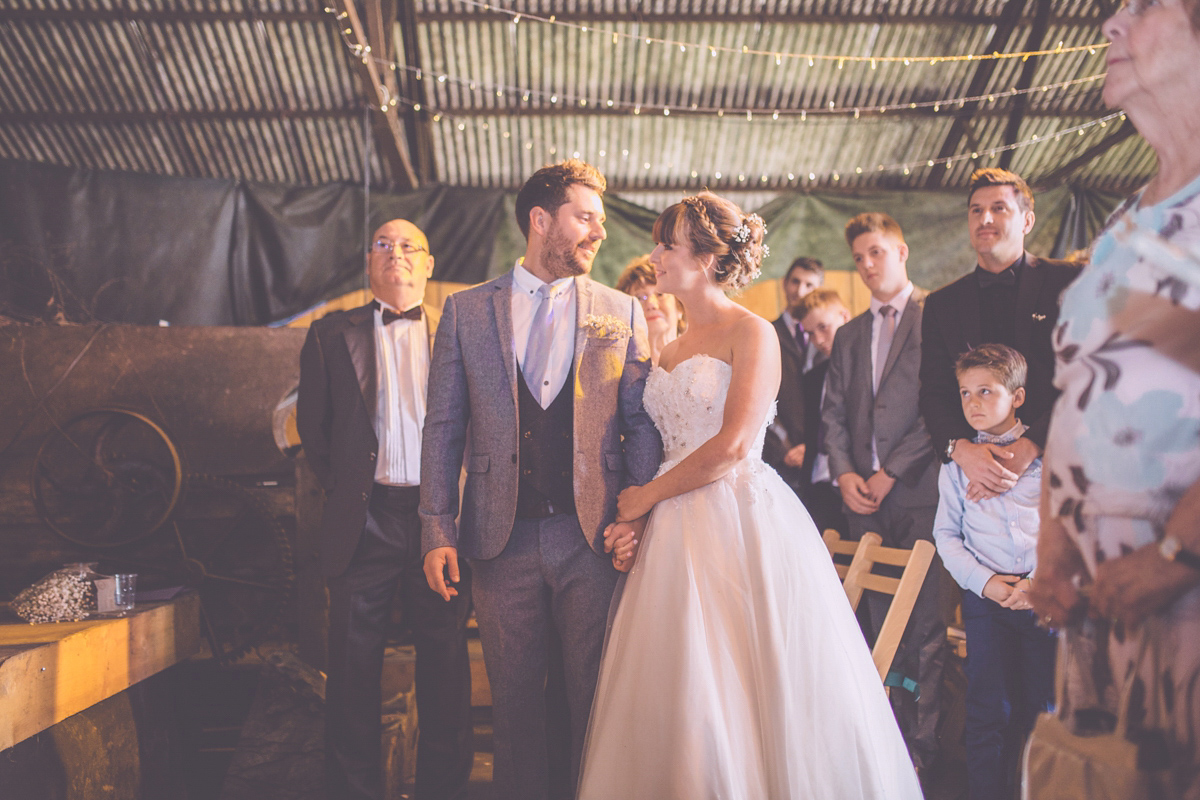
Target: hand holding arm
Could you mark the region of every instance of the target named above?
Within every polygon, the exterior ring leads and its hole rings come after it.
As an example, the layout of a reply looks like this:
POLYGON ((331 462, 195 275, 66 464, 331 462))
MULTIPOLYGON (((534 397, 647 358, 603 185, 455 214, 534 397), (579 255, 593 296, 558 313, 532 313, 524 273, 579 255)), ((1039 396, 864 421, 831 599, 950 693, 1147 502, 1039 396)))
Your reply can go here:
MULTIPOLYGON (((1200 572, 1178 562, 1167 561, 1159 552, 1157 542, 1143 546, 1127 555, 1107 560, 1098 566, 1090 600, 1094 613, 1101 616, 1120 619, 1128 626, 1137 626, 1147 617, 1160 612, 1182 594, 1200 582, 1200 572)), ((1186 549, 1195 552, 1200 548, 1200 480, 1185 492, 1166 523, 1164 535, 1177 537, 1186 549)), ((1038 576, 1040 583, 1042 572, 1039 565, 1038 576)))
POLYGON ((896 483, 896 479, 892 478, 881 469, 873 474, 866 482, 866 491, 873 499, 877 507, 882 503, 896 483))
POLYGON ((977 443, 964 439, 959 439, 952 455, 952 460, 961 467, 968 481, 968 499, 976 500, 1004 493, 1016 485, 1019 475, 1006 467, 1016 454, 1008 444, 1004 446, 988 443, 977 443))

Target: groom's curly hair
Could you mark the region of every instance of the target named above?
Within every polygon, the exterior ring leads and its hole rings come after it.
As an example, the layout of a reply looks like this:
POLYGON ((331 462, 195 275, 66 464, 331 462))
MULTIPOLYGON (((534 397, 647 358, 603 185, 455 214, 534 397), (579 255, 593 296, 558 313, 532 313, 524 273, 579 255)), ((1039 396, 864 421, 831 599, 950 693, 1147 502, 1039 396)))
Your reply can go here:
POLYGON ((606 180, 597 168, 581 160, 569 159, 562 162, 544 167, 533 174, 526 182, 517 195, 515 212, 522 234, 528 239, 530 224, 530 212, 538 206, 553 216, 567 201, 567 191, 572 184, 580 184, 603 196, 606 188, 606 180))

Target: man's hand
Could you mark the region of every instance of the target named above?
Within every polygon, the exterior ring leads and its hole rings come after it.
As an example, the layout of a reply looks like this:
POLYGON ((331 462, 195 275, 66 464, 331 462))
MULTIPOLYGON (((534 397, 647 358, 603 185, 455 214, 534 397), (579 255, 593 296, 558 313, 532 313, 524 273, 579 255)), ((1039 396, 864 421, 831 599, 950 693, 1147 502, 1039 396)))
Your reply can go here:
POLYGON ((639 543, 647 521, 647 516, 630 522, 616 522, 607 526, 604 532, 605 552, 611 553, 613 566, 619 571, 628 572, 634 564, 639 543))
POLYGON ((447 584, 458 584, 460 577, 456 548, 445 546, 432 549, 426 555, 424 561, 424 571, 430 588, 437 593, 447 602, 458 595, 458 590, 453 586, 447 584))
POLYGON ((1032 584, 1028 578, 1023 578, 1012 584, 1012 589, 1007 599, 999 603, 1004 608, 1015 610, 1028 610, 1032 608, 1028 595, 1029 590, 1032 584))
POLYGON ((1009 490, 1016 484, 1019 474, 1008 468, 1018 453, 1012 448, 1016 443, 1004 446, 988 443, 975 443, 965 439, 959 439, 952 455, 952 460, 962 468, 965 476, 969 482, 967 493, 967 499, 975 501, 996 496, 1009 490))
POLYGON ((784 458, 784 463, 788 466, 797 468, 803 465, 806 452, 806 444, 799 444, 789 449, 784 458))
POLYGON ((995 574, 986 582, 982 593, 984 598, 991 600, 1003 606, 1014 592, 1014 586, 1020 580, 1016 575, 995 574))
POLYGON ((866 482, 856 472, 848 472, 838 476, 838 486, 845 504, 852 512, 862 515, 868 515, 878 510, 879 504, 868 490, 866 482))
POLYGON ((880 469, 869 478, 866 483, 866 490, 875 501, 877 507, 886 497, 894 486, 896 481, 880 469))

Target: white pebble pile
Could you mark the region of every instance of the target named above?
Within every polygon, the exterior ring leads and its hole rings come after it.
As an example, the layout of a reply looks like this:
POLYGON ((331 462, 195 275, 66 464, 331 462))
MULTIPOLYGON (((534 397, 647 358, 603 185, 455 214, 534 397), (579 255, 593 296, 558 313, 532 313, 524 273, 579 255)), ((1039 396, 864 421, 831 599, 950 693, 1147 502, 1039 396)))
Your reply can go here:
POLYGON ((95 588, 91 580, 76 570, 58 570, 37 582, 17 595, 12 604, 12 608, 18 616, 32 624, 84 620, 95 607, 95 588))

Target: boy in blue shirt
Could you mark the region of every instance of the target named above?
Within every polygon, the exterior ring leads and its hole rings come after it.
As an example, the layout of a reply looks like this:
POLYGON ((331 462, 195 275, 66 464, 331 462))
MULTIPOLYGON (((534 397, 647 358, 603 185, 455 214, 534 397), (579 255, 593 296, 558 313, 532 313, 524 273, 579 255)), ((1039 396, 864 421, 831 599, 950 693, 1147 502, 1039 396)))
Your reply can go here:
MULTIPOLYGON (((968 500, 968 479, 954 461, 943 465, 939 476, 939 500, 933 534, 944 565, 964 591, 962 604, 968 654, 965 740, 970 800, 1005 800, 1017 796, 1019 755, 1038 713, 1052 707, 1055 643, 1053 635, 1038 627, 1026 595, 1033 578, 1039 521, 1039 504, 1042 461, 1036 458, 1008 492, 979 500, 968 500)), ((989 445, 999 461, 1013 456, 1006 448, 1026 430, 1015 414, 1024 401, 1027 366, 1022 354, 1003 344, 986 344, 960 355, 955 365, 964 417, 977 432, 974 442, 989 445)))

